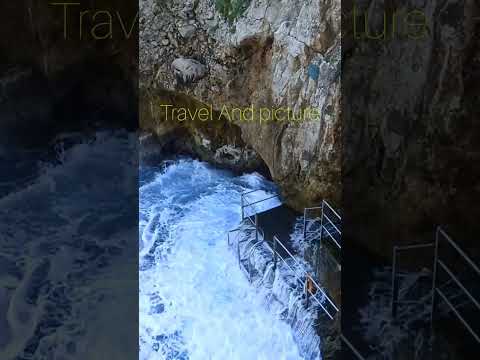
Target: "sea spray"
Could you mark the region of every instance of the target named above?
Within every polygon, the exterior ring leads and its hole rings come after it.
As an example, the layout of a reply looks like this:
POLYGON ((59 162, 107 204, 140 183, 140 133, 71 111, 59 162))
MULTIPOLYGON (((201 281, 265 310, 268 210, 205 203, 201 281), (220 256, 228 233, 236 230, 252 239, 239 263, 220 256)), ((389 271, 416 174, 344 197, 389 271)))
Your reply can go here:
POLYGON ((231 248, 239 245, 241 263, 249 264, 245 270, 250 272, 247 277, 251 278, 253 284, 264 298, 268 308, 287 322, 293 331, 295 341, 299 345, 302 356, 306 359, 321 359, 320 339, 316 332, 315 328, 318 317, 318 307, 312 304, 307 308, 302 285, 297 277, 308 266, 300 259, 285 259, 288 266, 279 258, 274 272, 274 257, 271 248, 266 243, 259 232, 257 239, 253 225, 247 220, 241 225, 239 235, 235 237, 235 242, 231 248), (299 265, 302 269, 296 269, 299 265))
MULTIPOLYGON (((226 233, 240 224, 240 194, 246 190, 260 189, 258 196, 273 195, 276 190, 274 185, 256 174, 237 177, 226 171, 218 170, 198 161, 182 159, 167 167, 159 166, 154 168, 142 166, 140 170, 140 285, 140 359, 216 360, 233 359, 280 359, 291 360, 302 359, 291 328, 284 319, 283 303, 268 295, 272 292, 262 284, 252 285, 241 270, 236 257, 236 247, 228 247, 226 233)), ((244 247, 254 255, 260 249, 251 242, 244 247)), ((263 262, 262 273, 274 273, 268 262, 263 262)), ((273 286, 267 279, 273 275, 266 275, 264 285, 273 286)), ((252 268, 256 266, 252 260, 252 268)))

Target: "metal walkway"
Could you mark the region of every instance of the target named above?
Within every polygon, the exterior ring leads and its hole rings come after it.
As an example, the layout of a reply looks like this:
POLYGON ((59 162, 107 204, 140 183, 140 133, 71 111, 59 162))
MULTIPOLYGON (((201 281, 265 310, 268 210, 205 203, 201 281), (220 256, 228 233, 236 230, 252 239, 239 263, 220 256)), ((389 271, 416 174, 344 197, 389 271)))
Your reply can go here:
MULTIPOLYGON (((281 233, 284 237, 289 235, 293 228, 294 222, 288 208, 283 205, 282 201, 277 194, 252 201, 247 198, 260 190, 255 190, 241 194, 241 206, 242 222, 247 221, 252 227, 252 233, 255 237, 255 242, 246 256, 251 256, 255 248, 261 244, 265 244, 273 256, 274 268, 281 262, 291 271, 299 285, 303 286, 307 299, 317 304, 330 320, 334 320, 340 311, 340 306, 335 303, 322 288, 312 273, 305 271, 295 258, 295 251, 289 246, 288 242, 283 242, 277 233, 281 233), (274 231, 264 230, 274 228, 274 231)), ((328 244, 339 251, 342 247, 341 215, 326 201, 322 201, 321 206, 304 209, 303 234, 304 240, 310 242, 316 242, 328 244)), ((239 264, 251 282, 253 270, 250 259, 241 257, 239 244, 248 241, 248 236, 243 240, 238 241, 236 251, 239 264)), ((340 339, 355 358, 361 360, 366 360, 355 347, 342 333, 340 339)), ((237 228, 229 232, 227 237, 228 245, 232 247, 231 235, 243 229, 237 228)))
MULTIPOLYGON (((280 262, 284 264, 291 272, 299 285, 303 287, 307 300, 307 304, 311 300, 319 306, 328 317, 333 320, 339 311, 339 307, 335 304, 325 291, 318 283, 313 274, 306 271, 303 267, 297 260, 295 256, 295 252, 288 243, 279 239, 289 236, 293 228, 295 221, 294 213, 287 207, 283 203, 278 195, 273 195, 252 201, 248 201, 247 196, 259 191, 259 189, 242 194, 241 198, 242 216, 242 221, 248 221, 253 227, 255 234, 255 243, 250 250, 249 255, 253 252, 254 247, 258 246, 263 243, 272 254, 275 270, 280 262), (252 210, 255 205, 256 209, 252 210)), ((245 272, 249 274, 252 271, 249 259, 241 259, 240 254, 239 243, 237 243, 237 255, 240 265, 246 267, 245 272)), ((230 234, 241 229, 235 229, 229 233, 228 241, 231 246, 230 234)))
MULTIPOLYGON (((327 201, 323 200, 321 206, 308 208, 304 209, 304 215, 303 236, 306 241, 318 241, 322 245, 326 245, 338 251, 341 257, 342 243, 342 219, 340 213, 333 208, 327 201)), ((353 358, 359 360, 367 360, 345 335, 341 332, 340 339, 344 345, 342 348, 342 357, 348 354, 353 358)), ((329 255, 341 270, 341 263, 328 252, 329 255)), ((315 267, 319 269, 319 258, 317 255, 315 267)))
MULTIPOLYGON (((472 271, 476 277, 480 276, 480 267, 448 236, 444 230, 438 227, 435 234, 435 241, 431 243, 394 247, 393 252, 392 281, 392 295, 391 306, 392 318, 396 317, 399 306, 408 306, 425 303, 425 301, 399 299, 401 278, 409 275, 399 271, 399 254, 403 253, 429 251, 433 253, 432 272, 426 272, 417 276, 431 282, 430 290, 425 297, 430 299, 430 325, 432 337, 434 333, 434 323, 438 315, 440 301, 446 305, 460 323, 472 336, 480 344, 480 328, 475 328, 471 318, 463 314, 448 293, 441 287, 446 283, 439 280, 440 273, 447 277, 447 282, 455 284, 480 316, 480 301, 476 293, 464 283, 456 272, 455 267, 449 264, 448 259, 454 254, 460 257, 463 267, 472 271)), ((294 273, 298 283, 304 286, 307 297, 313 299, 328 317, 333 320, 340 309, 320 286, 314 275, 305 271, 295 259, 295 253, 288 243, 280 240, 282 238, 277 232, 287 236, 293 227, 292 218, 278 196, 269 196, 251 203, 246 199, 246 195, 256 193, 254 191, 242 195, 242 220, 250 222, 254 230, 256 242, 254 246, 265 243, 273 254, 275 266, 281 261, 294 273), (313 284, 315 291, 308 291, 307 281, 313 284), (264 228, 273 228, 276 230, 265 233, 264 228), (261 205, 260 208, 251 212, 251 207, 261 205), (262 206, 274 199, 279 200, 266 206, 262 206), (322 299, 317 298, 317 294, 321 294, 322 299)), ((316 242, 334 249, 341 255, 342 245, 342 232, 341 215, 327 201, 323 201, 320 207, 305 208, 303 219, 303 234, 304 240, 310 243, 316 242)), ((366 359, 345 335, 341 334, 340 338, 344 345, 346 350, 354 358, 361 360, 366 359)), ((239 263, 241 263, 240 255, 238 250, 239 263)), ((247 274, 252 269, 246 269, 247 274)), ((249 261, 244 262, 248 267, 249 261)))

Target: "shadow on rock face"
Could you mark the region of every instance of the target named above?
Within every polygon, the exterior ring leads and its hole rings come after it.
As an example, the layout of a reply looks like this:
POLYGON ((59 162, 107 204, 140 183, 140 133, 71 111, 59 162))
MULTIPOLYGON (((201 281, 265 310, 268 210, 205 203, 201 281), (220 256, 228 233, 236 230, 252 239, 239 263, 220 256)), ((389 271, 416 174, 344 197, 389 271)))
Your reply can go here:
MULTIPOLYGON (((0 52, 2 60, 0 64, 0 142, 7 145, 18 144, 37 146, 47 141, 60 132, 84 130, 105 125, 110 127, 137 128, 137 106, 138 40, 135 36, 126 37, 121 26, 114 26, 111 37, 104 40, 93 39, 85 20, 84 27, 79 27, 79 15, 81 11, 90 11, 91 4, 71 4, 64 19, 63 6, 45 2, 19 1, 14 4, 5 2, 0 5, 0 13, 4 15, 0 24, 0 52), (83 31, 80 38, 79 30, 83 31)), ((138 9, 137 2, 121 2, 109 0, 96 1, 96 9, 120 14, 123 19, 134 19, 138 9)), ((132 33, 139 31, 133 27, 132 33)))
POLYGON ((28 146, 37 146, 50 141, 56 134, 67 131, 82 131, 106 126, 117 128, 135 129, 137 125, 137 105, 135 91, 130 80, 124 77, 121 69, 114 66, 109 68, 107 64, 84 63, 69 67, 53 77, 47 77, 35 68, 23 67, 13 67, 7 70, 0 78, 1 90, 0 123, 2 130, 0 137, 1 144, 22 144, 28 146))

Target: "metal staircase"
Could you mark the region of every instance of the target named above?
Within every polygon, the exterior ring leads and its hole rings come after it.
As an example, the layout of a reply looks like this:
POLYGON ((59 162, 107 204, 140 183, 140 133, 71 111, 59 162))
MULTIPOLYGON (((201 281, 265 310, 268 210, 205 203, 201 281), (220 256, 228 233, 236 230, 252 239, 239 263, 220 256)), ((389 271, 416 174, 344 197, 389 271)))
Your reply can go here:
MULTIPOLYGON (((480 276, 480 268, 448 235, 442 228, 438 227, 435 233, 435 241, 431 243, 394 247, 393 252, 391 313, 395 320, 400 306, 430 305, 430 315, 429 319, 430 333, 434 336, 434 324, 439 312, 439 302, 443 303, 470 334, 480 345, 480 327, 475 328, 471 319, 461 313, 460 306, 454 303, 452 296, 441 287, 446 283, 439 280, 439 274, 446 276, 448 282, 455 284, 465 298, 467 303, 473 306, 480 317, 480 301, 477 294, 462 281, 454 266, 448 264, 448 257, 454 254, 460 257, 463 267, 469 269, 476 277, 480 276), (432 271, 426 271, 416 274, 416 279, 429 289, 423 296, 424 300, 412 299, 401 299, 401 279, 406 278, 412 274, 400 272, 399 264, 400 254, 413 252, 417 253, 424 250, 433 252, 432 271), (425 304, 425 299, 431 303, 425 304)), ((328 244, 341 251, 342 247, 342 236, 341 215, 326 201, 322 201, 321 207, 305 208, 304 215, 303 236, 305 241, 312 242, 317 241, 321 244, 328 244)), ((343 333, 340 338, 356 359, 365 359, 346 337, 343 333)))
MULTIPOLYGON (((248 222, 249 228, 242 227, 232 230, 228 233, 227 240, 230 247, 235 245, 231 237, 241 231, 245 234, 244 239, 236 241, 236 252, 239 265, 251 282, 255 271, 251 261, 251 256, 256 248, 264 244, 272 254, 274 270, 280 262, 293 274, 297 284, 303 287, 307 301, 307 307, 309 303, 317 305, 330 320, 334 320, 340 311, 340 309, 327 294, 315 279, 314 275, 304 270, 290 250, 284 245, 277 235, 273 235, 271 241, 267 241, 264 231, 258 226, 258 214, 263 211, 269 211, 264 209, 257 210, 251 209, 265 202, 276 198, 281 201, 277 195, 270 196, 250 203, 247 196, 259 190, 255 190, 241 194, 241 205, 242 223, 248 222), (244 252, 244 258, 241 254, 240 246, 248 241, 252 241, 248 251, 244 252), (249 240, 254 236, 255 241, 249 240)), ((305 241, 327 243, 340 251, 342 247, 341 215, 326 201, 322 201, 322 205, 318 207, 306 208, 304 214, 303 235, 305 241)), ((345 336, 341 334, 340 339, 358 360, 366 360, 345 336)))
MULTIPOLYGON (((400 281, 410 275, 405 272, 400 272, 399 268, 399 264, 400 254, 404 253, 408 253, 410 251, 418 251, 424 249, 433 249, 435 243, 427 243, 425 244, 419 244, 403 246, 394 246, 393 250, 392 277, 392 285, 391 287, 392 291, 391 310, 393 319, 397 317, 398 309, 399 305, 410 305, 421 304, 423 301, 415 300, 400 300, 399 293, 400 295, 400 281)), ((420 274, 420 276, 429 278, 427 277, 431 274, 426 273, 424 274, 420 274)))
POLYGON ((333 209, 333 208, 327 201, 323 200, 320 207, 305 208, 304 213, 304 222, 303 231, 304 239, 308 241, 319 239, 321 242, 325 238, 329 240, 341 251, 341 217, 339 213, 333 209))
POLYGON ((460 275, 448 263, 447 258, 452 255, 460 256, 461 260, 456 265, 461 265, 473 272, 475 276, 480 277, 480 269, 474 262, 459 246, 456 242, 451 239, 441 227, 437 227, 435 235, 435 241, 431 243, 398 247, 394 247, 393 254, 392 283, 392 317, 396 318, 399 305, 410 305, 422 303, 418 301, 403 301, 399 299, 400 286, 399 285, 399 278, 405 275, 399 272, 398 253, 401 252, 416 251, 423 248, 429 248, 433 250, 433 272, 430 277, 431 285, 430 296, 428 297, 430 301, 430 314, 429 323, 431 330, 431 335, 434 336, 434 322, 439 310, 439 302, 442 301, 471 335, 480 345, 480 335, 478 330, 474 329, 471 320, 467 319, 461 312, 459 306, 454 304, 450 295, 447 294, 442 287, 447 282, 440 282, 439 277, 440 273, 447 276, 447 281, 455 284, 470 305, 473 305, 477 312, 480 312, 480 301, 476 298, 472 292, 460 279, 460 275), (447 253, 443 247, 446 247, 447 253))
MULTIPOLYGON (((308 208, 304 209, 304 213, 303 236, 305 241, 312 242, 318 242, 319 249, 325 245, 330 246, 337 250, 341 256, 342 244, 342 219, 340 213, 333 208, 327 201, 323 200, 321 206, 308 208)), ((340 339, 350 355, 359 360, 364 360, 366 359, 345 335, 341 332, 340 339)), ((328 255, 341 270, 341 264, 331 255, 330 251, 326 251, 328 255)), ((320 262, 320 258, 317 253, 315 267, 318 273, 320 262)), ((342 357, 347 353, 342 351, 342 357)))
MULTIPOLYGON (((290 250, 284 244, 280 239, 278 235, 273 235, 271 239, 266 239, 263 229, 258 226, 258 213, 266 210, 259 205, 275 198, 281 202, 280 196, 276 195, 269 196, 249 203, 247 196, 260 190, 254 190, 242 194, 241 199, 241 207, 242 221, 247 222, 251 225, 251 229, 242 231, 250 232, 241 240, 236 242, 237 248, 237 258, 240 266, 247 275, 250 280, 254 277, 254 270, 250 258, 256 248, 261 245, 264 244, 273 257, 273 266, 275 270, 280 262, 286 266, 290 271, 299 286, 303 287, 307 299, 307 303, 311 302, 317 304, 332 321, 340 309, 330 298, 314 278, 314 275, 304 270, 290 250), (254 233, 255 239, 250 246, 244 257, 241 257, 240 246, 248 241, 248 237, 254 233), (260 211, 251 211, 253 206, 259 207, 260 211)), ((231 235, 240 231, 242 229, 238 228, 228 233, 228 244, 232 247, 231 235)), ((329 226, 325 226, 331 230, 329 226)))
MULTIPOLYGON (((253 267, 250 260, 250 256, 253 251, 257 245, 261 243, 260 239, 259 234, 261 234, 261 240, 264 236, 261 229, 256 230, 255 227, 251 228, 243 227, 238 228, 230 231, 227 236, 227 239, 229 247, 233 246, 234 244, 231 240, 231 235, 235 233, 238 234, 241 230, 245 236, 243 240, 237 240, 236 245, 236 251, 237 259, 239 266, 243 271, 251 283, 253 276, 253 267), (242 257, 240 249, 241 244, 247 243, 252 233, 255 233, 256 239, 252 246, 248 252, 248 256, 242 257)), ((250 223, 252 221, 248 218, 250 223)), ((255 224, 252 222, 253 226, 255 224)))
POLYGON ((262 199, 250 202, 247 196, 258 192, 262 191, 257 189, 257 190, 248 191, 241 194, 241 216, 242 222, 246 217, 251 218, 252 216, 256 216, 259 212, 267 211, 275 207, 282 205, 282 201, 279 195, 272 195, 262 199), (278 200, 274 204, 269 206, 261 207, 260 204, 264 204, 268 201, 274 199, 278 200))
POLYGON ((326 293, 314 279, 313 275, 304 270, 302 266, 297 261, 293 255, 282 243, 277 236, 273 236, 274 245, 273 249, 269 247, 274 257, 274 268, 276 268, 279 260, 281 260, 286 266, 293 273, 296 280, 304 289, 307 300, 307 307, 309 299, 312 299, 325 313, 332 321, 336 315, 340 310, 334 303, 326 293), (286 259, 290 259, 297 266, 292 267, 286 259), (281 256, 282 249, 287 256, 281 256))

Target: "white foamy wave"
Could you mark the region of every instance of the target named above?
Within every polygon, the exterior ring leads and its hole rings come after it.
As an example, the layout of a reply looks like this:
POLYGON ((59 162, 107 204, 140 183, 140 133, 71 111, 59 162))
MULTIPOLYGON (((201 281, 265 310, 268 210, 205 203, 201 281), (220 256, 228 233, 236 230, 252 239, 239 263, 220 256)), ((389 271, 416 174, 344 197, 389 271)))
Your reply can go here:
MULTIPOLYGON (((116 325, 117 318, 136 320, 136 299, 130 295, 137 283, 134 256, 137 246, 131 239, 136 237, 135 223, 131 217, 132 202, 135 198, 137 182, 135 151, 136 135, 122 132, 100 132, 87 139, 72 139, 70 134, 59 140, 69 144, 57 143, 57 158, 39 164, 39 172, 25 187, 19 188, 0 199, 0 231, 2 238, 0 265, 8 271, 0 276, 0 292, 0 302, 7 305, 0 307, 0 358, 58 359, 99 359, 105 356, 116 359, 131 358, 137 339, 131 339, 127 330, 116 325), (119 196, 112 196, 112 189, 118 190, 119 196), (122 287, 118 286, 119 277, 123 280, 122 287)), ((36 162, 39 154, 30 154, 29 162, 36 162)))
POLYGON ((248 174, 246 174, 242 175, 239 179, 245 182, 248 187, 256 189, 264 187, 266 184, 265 179, 263 176, 256 172, 248 174))
MULTIPOLYGON (((140 360, 171 359, 213 360, 236 359, 278 359, 291 360, 301 358, 290 327, 280 319, 278 313, 267 309, 263 294, 250 284, 238 266, 235 255, 229 251, 225 235, 227 231, 237 226, 240 219, 240 193, 253 188, 250 176, 234 177, 230 173, 213 169, 203 163, 189 160, 181 160, 163 171, 162 167, 153 170, 156 175, 152 177, 151 169, 143 168, 140 175, 152 179, 140 188, 141 245, 140 274, 140 360)), ((255 185, 265 189, 272 189, 273 185, 253 174, 255 185)))
MULTIPOLYGON (((288 265, 279 260, 276 271, 273 271, 273 252, 263 240, 261 233, 257 242, 253 226, 246 221, 241 227, 241 231, 234 237, 233 246, 239 253, 241 258, 245 261, 244 265, 245 271, 255 286, 261 291, 267 305, 273 312, 280 315, 292 328, 294 338, 299 346, 302 356, 306 359, 321 359, 320 346, 320 338, 315 330, 318 320, 318 305, 307 306, 302 285, 298 280, 301 275, 305 270, 309 270, 309 266, 302 258, 298 257, 285 259, 288 265)), ((325 298, 319 297, 320 301, 324 302, 325 298)))

